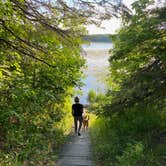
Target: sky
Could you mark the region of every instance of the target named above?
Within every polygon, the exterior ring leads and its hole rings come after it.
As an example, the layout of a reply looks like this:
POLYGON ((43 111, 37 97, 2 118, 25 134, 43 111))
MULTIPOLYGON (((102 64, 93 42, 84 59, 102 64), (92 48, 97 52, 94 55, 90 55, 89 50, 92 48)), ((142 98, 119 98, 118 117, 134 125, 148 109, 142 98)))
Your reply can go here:
MULTIPOLYGON (((88 32, 89 30, 89 34, 113 34, 117 32, 115 31, 119 29, 121 24, 121 20, 117 18, 113 17, 112 19, 103 21, 100 28, 95 26, 96 25, 88 25, 87 27, 88 32)), ((123 3, 128 7, 131 9, 131 4, 136 0, 123 0, 123 3)))

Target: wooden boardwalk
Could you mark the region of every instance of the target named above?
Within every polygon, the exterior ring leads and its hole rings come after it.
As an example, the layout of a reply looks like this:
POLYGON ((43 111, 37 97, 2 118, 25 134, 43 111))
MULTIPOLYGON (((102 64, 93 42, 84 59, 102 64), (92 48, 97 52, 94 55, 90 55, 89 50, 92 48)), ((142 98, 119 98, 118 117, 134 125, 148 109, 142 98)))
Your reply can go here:
POLYGON ((59 158, 55 166, 93 166, 92 156, 91 151, 90 143, 89 134, 88 132, 85 132, 80 136, 75 135, 71 136, 71 137, 69 141, 63 148, 59 156, 59 158))

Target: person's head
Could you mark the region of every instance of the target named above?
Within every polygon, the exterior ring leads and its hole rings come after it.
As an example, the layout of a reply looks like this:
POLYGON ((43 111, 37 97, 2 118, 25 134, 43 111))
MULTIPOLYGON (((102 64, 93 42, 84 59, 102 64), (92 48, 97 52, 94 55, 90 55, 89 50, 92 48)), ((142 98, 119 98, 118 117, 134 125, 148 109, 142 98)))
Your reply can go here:
POLYGON ((77 95, 74 99, 75 102, 78 103, 79 103, 79 97, 77 95))

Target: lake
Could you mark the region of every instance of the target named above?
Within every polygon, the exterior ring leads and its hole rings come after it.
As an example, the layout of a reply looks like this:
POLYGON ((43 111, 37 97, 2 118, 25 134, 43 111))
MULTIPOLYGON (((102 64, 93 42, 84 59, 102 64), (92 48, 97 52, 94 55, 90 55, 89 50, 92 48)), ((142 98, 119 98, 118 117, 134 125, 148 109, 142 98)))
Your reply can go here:
POLYGON ((105 43, 107 42, 103 43, 105 42, 92 42, 89 44, 83 44, 82 48, 83 46, 83 49, 87 50, 91 50, 95 49, 100 50, 101 49, 105 49, 110 50, 108 49, 112 48, 112 43, 107 43, 109 42, 105 43))
POLYGON ((86 55, 85 56, 86 61, 87 63, 87 67, 84 73, 86 77, 82 80, 85 85, 81 88, 82 92, 82 95, 77 95, 80 96, 80 102, 84 104, 87 104, 87 98, 89 90, 94 90, 99 93, 100 91, 101 93, 105 92, 106 87, 104 81, 105 78, 107 77, 108 71, 109 62, 108 61, 110 55, 109 55, 108 51, 112 48, 112 44, 110 43, 105 43, 93 42, 89 44, 91 45, 83 45, 83 48, 86 55))

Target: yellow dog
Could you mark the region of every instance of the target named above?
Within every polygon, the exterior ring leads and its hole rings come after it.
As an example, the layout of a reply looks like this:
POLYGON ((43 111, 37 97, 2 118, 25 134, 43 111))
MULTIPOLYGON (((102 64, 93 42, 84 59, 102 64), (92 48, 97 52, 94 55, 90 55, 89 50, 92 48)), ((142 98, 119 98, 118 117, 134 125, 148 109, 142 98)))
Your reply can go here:
POLYGON ((83 131, 87 130, 89 126, 89 120, 90 118, 88 114, 84 111, 83 116, 83 131))

